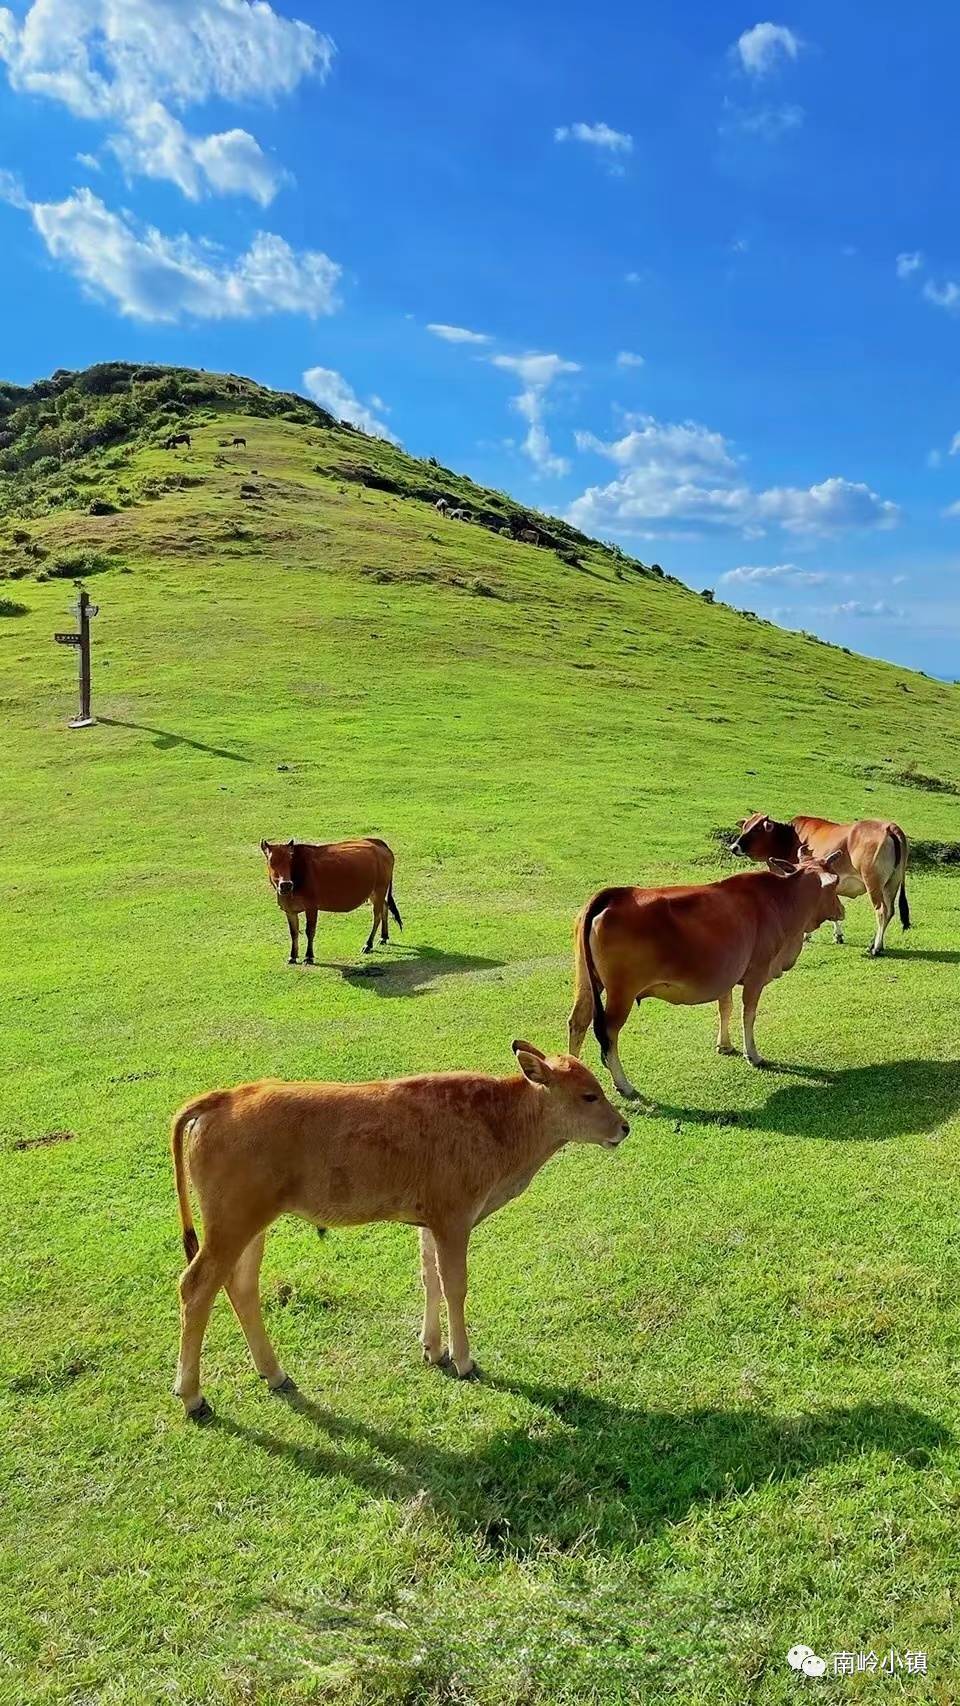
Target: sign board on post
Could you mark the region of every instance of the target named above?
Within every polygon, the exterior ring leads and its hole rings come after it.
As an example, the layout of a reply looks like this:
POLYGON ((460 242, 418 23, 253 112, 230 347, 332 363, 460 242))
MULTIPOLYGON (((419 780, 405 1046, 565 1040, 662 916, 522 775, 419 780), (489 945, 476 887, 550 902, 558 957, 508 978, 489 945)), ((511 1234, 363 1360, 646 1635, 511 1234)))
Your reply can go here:
POLYGON ((69 726, 73 728, 89 727, 95 723, 90 707, 91 689, 90 619, 98 614, 99 607, 91 603, 87 593, 80 583, 75 583, 78 588, 78 599, 70 611, 79 619, 80 633, 55 633, 54 638, 56 643, 76 648, 79 656, 79 714, 70 720, 69 726))

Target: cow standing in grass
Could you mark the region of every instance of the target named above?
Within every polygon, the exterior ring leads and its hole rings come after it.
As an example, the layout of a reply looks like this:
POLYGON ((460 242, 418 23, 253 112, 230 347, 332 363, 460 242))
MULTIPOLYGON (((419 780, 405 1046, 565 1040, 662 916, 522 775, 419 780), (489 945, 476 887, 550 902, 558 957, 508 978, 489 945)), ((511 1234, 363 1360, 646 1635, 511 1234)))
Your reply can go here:
MULTIPOLYGON (((908 840, 900 825, 888 820, 861 820, 843 825, 818 818, 799 816, 786 823, 774 821, 761 812, 742 821, 739 834, 731 845, 731 852, 758 862, 795 861, 805 854, 820 860, 831 858, 840 877, 839 892, 845 898, 855 898, 867 892, 876 915, 875 938, 869 951, 871 958, 883 954, 885 934, 898 901, 901 926, 907 931, 911 922, 905 884, 908 856, 908 840)), ((843 943, 840 920, 834 920, 834 942, 843 943)))
POLYGON ((225 1288, 262 1379, 275 1391, 292 1387, 265 1332, 258 1282, 266 1230, 284 1212, 325 1228, 390 1221, 419 1227, 425 1303, 421 1344, 425 1362, 452 1365, 460 1379, 475 1373, 464 1317, 468 1243, 473 1227, 523 1191, 546 1161, 572 1140, 615 1149, 630 1130, 591 1072, 567 1056, 548 1058, 528 1042, 512 1044, 522 1075, 505 1079, 465 1071, 362 1084, 261 1082, 203 1094, 182 1107, 172 1123, 172 1149, 184 1247, 189 1264, 181 1280, 181 1342, 176 1391, 190 1417, 201 1421, 211 1414, 200 1388, 200 1358, 204 1334, 218 1289, 225 1288), (190 1207, 188 1177, 200 1202, 204 1243, 199 1244, 190 1207), (450 1352, 444 1352, 441 1333, 441 1290, 447 1306, 450 1352))
POLYGON ((382 943, 389 941, 388 912, 402 931, 403 923, 393 896, 394 855, 386 842, 376 837, 319 845, 294 842, 275 844, 262 840, 260 846, 266 861, 268 878, 288 921, 291 943, 290 964, 297 964, 299 940, 299 914, 306 914, 306 943, 305 964, 314 964, 314 938, 319 912, 351 912, 370 900, 373 906, 373 923, 363 951, 371 952, 379 925, 382 943))
POLYGON ((744 1053, 753 1066, 764 1066, 754 1040, 754 1018, 763 988, 795 965, 806 934, 823 922, 841 916, 837 872, 814 860, 795 867, 783 865, 782 872, 742 873, 711 884, 665 888, 607 888, 596 895, 584 909, 576 923, 576 1000, 569 1019, 569 1053, 578 1058, 591 1017, 602 1056, 622 1096, 642 1100, 621 1067, 617 1046, 619 1035, 635 1004, 652 997, 680 1006, 717 1001, 719 1010, 718 1053, 734 1053, 729 1030, 735 986, 743 987, 744 1053))

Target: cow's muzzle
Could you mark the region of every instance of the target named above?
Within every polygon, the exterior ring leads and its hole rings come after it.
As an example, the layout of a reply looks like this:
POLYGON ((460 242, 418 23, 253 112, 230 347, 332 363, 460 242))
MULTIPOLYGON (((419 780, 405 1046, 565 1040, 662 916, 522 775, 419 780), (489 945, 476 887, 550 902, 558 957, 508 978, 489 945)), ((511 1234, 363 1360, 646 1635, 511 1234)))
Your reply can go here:
POLYGON ((728 851, 735 856, 744 856, 744 850, 739 839, 729 844, 728 851))
POLYGON ((288 880, 280 880, 277 884, 277 892, 281 895, 286 895, 293 892, 294 885, 292 881, 288 880))

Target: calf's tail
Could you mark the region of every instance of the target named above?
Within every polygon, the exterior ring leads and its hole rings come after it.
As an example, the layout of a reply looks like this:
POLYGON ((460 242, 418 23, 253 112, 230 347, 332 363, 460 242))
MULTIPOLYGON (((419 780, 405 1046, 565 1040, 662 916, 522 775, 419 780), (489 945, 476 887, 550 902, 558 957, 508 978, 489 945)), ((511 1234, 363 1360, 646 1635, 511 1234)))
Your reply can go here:
POLYGON ((907 862, 907 847, 905 838, 899 829, 891 828, 889 833, 894 843, 897 854, 897 862, 901 875, 898 898, 898 908, 901 925, 904 931, 911 929, 911 920, 908 900, 905 885, 907 862))
POLYGON ((403 922, 394 898, 392 880, 391 881, 386 897, 389 910, 400 929, 403 930, 403 922))
POLYGON ((179 1110, 174 1118, 171 1131, 171 1146, 184 1252, 188 1262, 192 1261, 199 1249, 199 1243, 195 1229, 189 1195, 184 1154, 184 1139, 188 1128, 199 1115, 218 1105, 227 1093, 222 1091, 215 1091, 194 1099, 179 1110))
POLYGON ((594 920, 607 904, 607 894, 601 893, 592 900, 584 910, 578 921, 578 982, 581 988, 588 984, 591 993, 593 1013, 593 1029, 604 1061, 609 1051, 610 1041, 602 999, 603 986, 594 961, 590 939, 594 920))

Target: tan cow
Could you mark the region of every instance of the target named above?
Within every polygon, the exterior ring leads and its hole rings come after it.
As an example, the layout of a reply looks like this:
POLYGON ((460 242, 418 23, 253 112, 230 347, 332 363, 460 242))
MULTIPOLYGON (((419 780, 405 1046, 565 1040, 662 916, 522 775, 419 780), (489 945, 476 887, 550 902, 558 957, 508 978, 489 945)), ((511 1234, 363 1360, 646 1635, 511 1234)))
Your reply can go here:
POLYGON ((268 878, 288 922, 291 944, 289 964, 297 964, 300 913, 306 914, 306 948, 304 964, 314 964, 314 939, 319 911, 347 913, 372 900, 374 921, 362 952, 370 953, 379 924, 382 942, 388 942, 388 911, 402 930, 403 923, 393 896, 394 855, 385 841, 375 838, 316 845, 293 842, 275 844, 262 840, 260 846, 266 861, 268 878))
POLYGON ((621 1095, 643 1101, 623 1071, 616 1045, 633 1005, 651 997, 682 1006, 718 1001, 720 1023, 717 1050, 726 1054, 735 1052, 729 1034, 734 987, 743 985, 744 1053, 753 1066, 765 1065, 754 1044, 754 1019, 762 990, 796 963, 807 931, 840 913, 837 875, 822 864, 810 860, 795 868, 783 866, 783 873, 742 873, 711 884, 665 888, 608 888, 599 893, 587 904, 576 923, 576 998, 569 1020, 569 1051, 578 1058, 591 1017, 603 1059, 621 1095))
MULTIPOLYGON (((819 818, 797 816, 788 823, 780 823, 759 812, 741 822, 740 833, 731 845, 731 851, 757 862, 784 860, 792 863, 805 854, 820 860, 831 858, 840 877, 840 896, 853 899, 867 891, 875 911, 876 929, 870 957, 882 955, 885 935, 899 897, 899 915, 903 930, 909 930, 911 921, 905 886, 908 852, 907 836, 899 825, 889 820, 861 820, 843 825, 819 818)), ((834 942, 843 942, 839 920, 834 921, 834 942)))
POLYGON ((441 1342, 440 1291, 446 1301, 452 1365, 461 1379, 474 1373, 464 1317, 468 1242, 473 1226, 522 1192, 545 1162, 568 1142, 579 1141, 615 1149, 630 1130, 589 1070, 567 1056, 547 1057, 528 1042, 512 1043, 522 1075, 504 1079, 466 1071, 359 1084, 259 1082, 203 1094, 182 1107, 172 1123, 172 1152, 187 1268, 180 1282, 182 1332, 176 1394, 197 1421, 211 1414, 199 1388, 202 1341, 217 1291, 223 1285, 246 1337, 257 1372, 274 1390, 290 1386, 266 1333, 261 1313, 259 1279, 266 1228, 284 1212, 324 1227, 394 1221, 419 1227, 425 1305, 421 1343, 425 1362, 439 1365, 449 1360, 441 1342), (203 1244, 199 1246, 187 1191, 190 1177, 203 1218, 203 1244))

